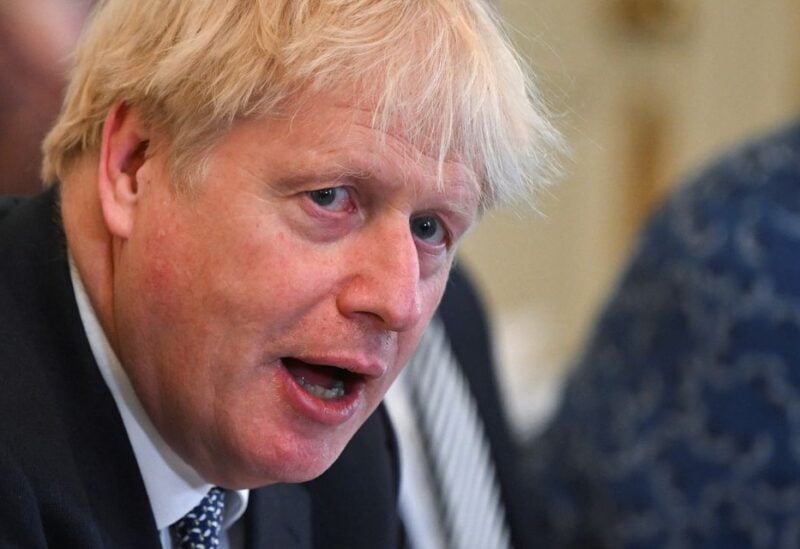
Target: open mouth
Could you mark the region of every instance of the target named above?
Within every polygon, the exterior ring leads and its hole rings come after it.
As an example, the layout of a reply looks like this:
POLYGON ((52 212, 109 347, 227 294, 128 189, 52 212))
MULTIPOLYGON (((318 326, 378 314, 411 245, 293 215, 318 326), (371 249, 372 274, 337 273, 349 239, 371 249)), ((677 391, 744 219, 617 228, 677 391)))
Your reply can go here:
POLYGON ((293 357, 282 357, 282 363, 297 383, 307 392, 323 400, 334 400, 343 398, 350 392, 355 384, 362 379, 362 376, 341 368, 329 365, 309 363, 293 357))

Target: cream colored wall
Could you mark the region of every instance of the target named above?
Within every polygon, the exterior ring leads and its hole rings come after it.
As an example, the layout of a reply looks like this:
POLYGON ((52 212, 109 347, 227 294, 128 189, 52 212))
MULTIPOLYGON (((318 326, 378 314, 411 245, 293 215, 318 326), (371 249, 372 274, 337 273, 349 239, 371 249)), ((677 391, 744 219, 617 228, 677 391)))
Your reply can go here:
POLYGON ((515 423, 522 434, 531 431, 554 404, 559 383, 622 263, 639 222, 668 187, 726 146, 788 120, 800 111, 800 4, 795 0, 502 0, 500 10, 514 26, 513 35, 538 74, 541 86, 573 151, 564 164, 566 177, 539 198, 540 215, 522 208, 495 213, 470 235, 462 251, 462 261, 471 268, 486 296, 495 327, 503 383, 515 423))

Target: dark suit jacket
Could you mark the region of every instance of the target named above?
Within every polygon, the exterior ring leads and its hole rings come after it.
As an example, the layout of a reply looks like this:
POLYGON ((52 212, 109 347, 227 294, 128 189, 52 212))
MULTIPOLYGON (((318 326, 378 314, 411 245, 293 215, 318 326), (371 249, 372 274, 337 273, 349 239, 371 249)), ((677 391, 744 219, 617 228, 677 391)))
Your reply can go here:
MULTIPOLYGON (((157 548, 160 544, 144 486, 119 413, 95 363, 79 317, 70 280, 63 232, 57 206, 58 191, 52 190, 27 201, 0 198, 0 547, 157 548)), ((394 546, 399 537, 396 511, 397 471, 395 440, 382 408, 369 419, 330 470, 311 483, 279 485, 253 490, 245 520, 247 547, 291 548, 298 547, 384 548, 394 546)))
POLYGON ((527 505, 519 477, 519 460, 518 449, 511 436, 501 400, 496 379, 488 326, 484 310, 476 291, 462 267, 456 267, 453 271, 438 311, 454 353, 465 376, 483 422, 490 447, 490 453, 496 469, 501 496, 505 508, 513 546, 523 548, 534 546, 526 513, 527 505))

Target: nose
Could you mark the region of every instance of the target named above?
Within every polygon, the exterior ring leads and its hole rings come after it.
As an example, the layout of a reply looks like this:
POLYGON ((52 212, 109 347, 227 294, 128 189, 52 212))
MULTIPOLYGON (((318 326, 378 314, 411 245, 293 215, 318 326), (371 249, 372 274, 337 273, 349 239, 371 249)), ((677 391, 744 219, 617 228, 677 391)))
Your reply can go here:
POLYGON ((365 317, 373 319, 381 329, 399 332, 409 330, 419 322, 422 314, 420 287, 420 267, 418 251, 406 219, 405 223, 396 223, 390 227, 382 227, 364 234, 357 244, 349 259, 350 272, 346 283, 339 293, 337 302, 340 312, 348 318, 365 317))

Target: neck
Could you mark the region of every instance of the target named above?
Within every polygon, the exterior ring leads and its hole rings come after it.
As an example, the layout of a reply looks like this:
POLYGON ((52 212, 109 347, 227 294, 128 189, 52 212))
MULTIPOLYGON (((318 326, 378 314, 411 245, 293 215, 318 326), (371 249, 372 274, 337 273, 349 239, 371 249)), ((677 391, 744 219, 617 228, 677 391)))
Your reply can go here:
POLYGON ((115 335, 116 331, 113 320, 114 254, 114 242, 106 227, 100 204, 97 186, 97 164, 91 157, 82 159, 70 170, 61 185, 61 213, 69 251, 75 264, 93 308, 97 315, 103 329, 112 345, 116 348, 115 335))

